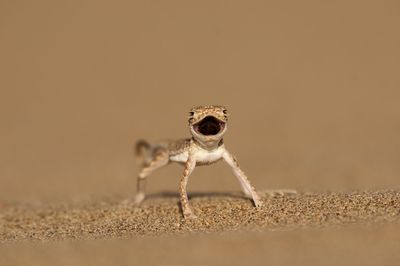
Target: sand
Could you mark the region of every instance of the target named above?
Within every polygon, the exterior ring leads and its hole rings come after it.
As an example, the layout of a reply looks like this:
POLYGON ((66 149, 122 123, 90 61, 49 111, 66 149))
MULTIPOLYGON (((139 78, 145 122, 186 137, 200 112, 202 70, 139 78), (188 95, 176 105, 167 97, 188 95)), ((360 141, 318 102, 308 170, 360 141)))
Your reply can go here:
POLYGON ((79 265, 92 266, 107 265, 214 265, 238 265, 257 264, 280 265, 353 265, 397 265, 400 258, 399 250, 400 236, 400 222, 376 225, 318 228, 311 228, 299 230, 286 230, 217 234, 187 235, 176 237, 165 236, 151 237, 134 237, 127 239, 100 241, 68 241, 45 243, 11 243, 0 245, 0 265, 79 265))
POLYGON ((184 220, 181 215, 177 199, 174 195, 164 195, 154 196, 139 207, 135 206, 130 200, 121 200, 111 199, 75 204, 46 204, 33 206, 13 204, 4 206, 0 211, 0 242, 17 241, 40 241, 58 240, 127 238, 135 236, 174 235, 178 234, 241 231, 282 230, 304 228, 341 226, 359 224, 369 224, 389 222, 397 220, 400 216, 400 190, 379 190, 378 191, 309 193, 264 195, 264 206, 259 209, 254 208, 250 200, 243 198, 238 195, 215 195, 209 194, 193 195, 190 201, 198 218, 193 220, 184 220))
POLYGON ((0 265, 72 265, 76 266, 127 265, 239 265, 265 263, 274 265, 396 265, 400 258, 399 250, 400 246, 400 190, 374 190, 376 191, 322 192, 277 195, 264 195, 265 207, 255 210, 249 200, 244 199, 237 195, 202 194, 192 195, 191 202, 199 219, 192 221, 183 221, 174 194, 157 195, 147 201, 140 207, 133 206, 131 201, 115 197, 101 200, 83 201, 66 204, 3 204, 0 213, 0 265))

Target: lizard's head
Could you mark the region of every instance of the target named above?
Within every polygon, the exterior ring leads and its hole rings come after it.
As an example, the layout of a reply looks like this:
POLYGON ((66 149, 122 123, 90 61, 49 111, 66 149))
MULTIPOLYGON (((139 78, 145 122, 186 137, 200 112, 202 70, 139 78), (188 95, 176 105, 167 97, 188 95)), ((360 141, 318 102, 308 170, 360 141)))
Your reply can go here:
POLYGON ((189 113, 189 125, 192 136, 202 145, 206 147, 210 148, 214 147, 218 145, 222 139, 227 129, 227 116, 228 116, 226 108, 220 106, 212 105, 210 106, 198 106, 191 109, 189 113))

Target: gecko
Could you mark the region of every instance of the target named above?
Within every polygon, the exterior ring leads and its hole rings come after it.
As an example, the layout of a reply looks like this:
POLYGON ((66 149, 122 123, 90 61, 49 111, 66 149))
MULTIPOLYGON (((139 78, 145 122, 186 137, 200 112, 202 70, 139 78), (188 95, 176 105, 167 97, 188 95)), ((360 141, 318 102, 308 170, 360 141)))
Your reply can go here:
POLYGON ((136 144, 135 148, 141 167, 137 180, 137 191, 134 200, 135 204, 140 204, 145 198, 145 185, 147 177, 156 170, 173 162, 183 164, 184 168, 179 187, 180 204, 184 219, 194 219, 196 216, 190 207, 186 188, 189 178, 196 166, 209 165, 217 162, 223 159, 232 169, 234 174, 238 180, 246 197, 251 198, 256 207, 262 206, 262 201, 246 175, 241 169, 235 156, 228 151, 223 141, 223 137, 227 131, 228 113, 225 107, 217 105, 207 105, 205 106, 197 106, 190 109, 188 121, 189 129, 191 134, 190 138, 160 142, 152 144, 144 140, 139 140, 136 144))

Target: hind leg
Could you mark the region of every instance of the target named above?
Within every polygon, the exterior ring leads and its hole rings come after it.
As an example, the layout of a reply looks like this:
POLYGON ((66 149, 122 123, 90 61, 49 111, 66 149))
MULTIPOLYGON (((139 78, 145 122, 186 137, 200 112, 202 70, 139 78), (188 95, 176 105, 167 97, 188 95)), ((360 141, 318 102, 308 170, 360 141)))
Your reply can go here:
POLYGON ((137 183, 137 192, 134 200, 136 204, 139 204, 144 200, 145 196, 145 190, 146 178, 153 172, 157 169, 168 164, 169 162, 169 157, 168 152, 164 149, 160 149, 155 151, 154 156, 148 165, 143 168, 140 172, 138 176, 137 183))

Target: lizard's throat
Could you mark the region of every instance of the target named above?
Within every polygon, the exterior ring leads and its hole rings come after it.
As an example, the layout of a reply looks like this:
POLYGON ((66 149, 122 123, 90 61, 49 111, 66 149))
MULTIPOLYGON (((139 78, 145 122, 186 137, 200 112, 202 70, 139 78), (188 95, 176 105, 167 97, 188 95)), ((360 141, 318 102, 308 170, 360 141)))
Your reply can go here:
POLYGON ((195 137, 193 138, 196 144, 205 149, 209 150, 213 150, 217 148, 222 145, 223 145, 223 138, 217 138, 213 137, 209 138, 197 138, 195 137))

